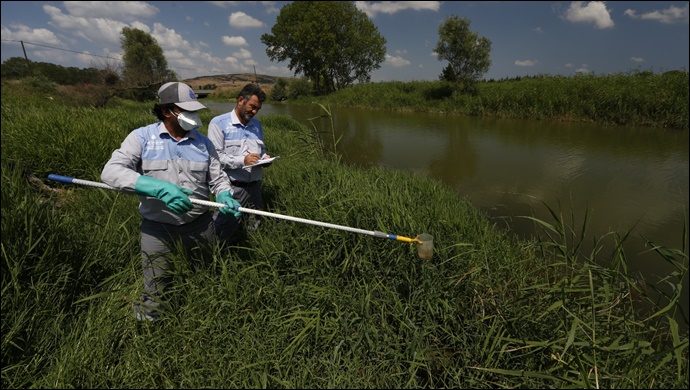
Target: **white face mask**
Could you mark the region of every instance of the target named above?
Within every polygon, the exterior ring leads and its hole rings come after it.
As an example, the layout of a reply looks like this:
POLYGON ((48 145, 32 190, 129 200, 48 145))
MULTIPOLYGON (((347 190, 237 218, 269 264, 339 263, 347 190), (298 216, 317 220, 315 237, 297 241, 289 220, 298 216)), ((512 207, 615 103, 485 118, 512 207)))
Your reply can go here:
POLYGON ((177 117, 179 125, 185 130, 188 131, 193 130, 201 126, 202 122, 198 113, 196 112, 189 112, 183 111, 176 115, 174 111, 170 111, 177 117))

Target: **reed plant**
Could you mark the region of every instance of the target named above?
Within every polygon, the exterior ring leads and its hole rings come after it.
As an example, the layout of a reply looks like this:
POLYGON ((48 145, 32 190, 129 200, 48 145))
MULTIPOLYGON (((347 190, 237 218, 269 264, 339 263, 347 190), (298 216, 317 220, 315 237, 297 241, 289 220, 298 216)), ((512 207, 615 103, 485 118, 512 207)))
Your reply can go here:
POLYGON ((543 75, 531 77, 519 77, 512 79, 482 81, 477 84, 477 94, 458 93, 451 84, 441 81, 420 81, 402 82, 398 81, 358 84, 323 97, 304 97, 290 104, 299 103, 310 104, 315 103, 400 111, 408 111, 505 118, 590 122, 616 126, 639 126, 680 129, 688 130, 689 82, 687 71, 673 71, 657 74, 647 71, 632 71, 625 73, 598 75, 593 74, 568 77, 543 75))
MULTIPOLYGON (((426 232, 434 236, 435 254, 429 261, 418 258, 415 245, 266 217, 258 232, 246 233, 240 243, 227 253, 216 248, 211 263, 191 266, 180 255, 172 259, 175 292, 169 309, 157 323, 139 323, 132 317, 132 306, 141 293, 137 198, 113 191, 46 182, 49 172, 98 182, 101 168, 130 130, 155 120, 148 104, 114 100, 106 108, 74 107, 41 96, 22 95, 2 87, 2 388, 161 388, 466 388, 526 387, 533 388, 688 388, 688 323, 678 324, 673 317, 683 286, 677 281, 687 273, 687 249, 649 247, 678 268, 666 281, 678 289, 660 299, 650 297, 636 276, 625 272, 625 254, 620 250, 614 260, 602 266, 595 250, 588 259, 579 255, 566 220, 554 211, 554 221, 537 221, 548 235, 538 240, 522 240, 501 228, 449 187, 427 178, 379 167, 363 169, 343 164, 328 151, 319 151, 313 130, 286 116, 261 116, 268 146, 280 159, 265 171, 264 192, 268 212, 408 236, 426 232), (640 311, 636 301, 645 301, 649 311, 640 311)), ((210 112, 201 115, 207 124, 210 112)))

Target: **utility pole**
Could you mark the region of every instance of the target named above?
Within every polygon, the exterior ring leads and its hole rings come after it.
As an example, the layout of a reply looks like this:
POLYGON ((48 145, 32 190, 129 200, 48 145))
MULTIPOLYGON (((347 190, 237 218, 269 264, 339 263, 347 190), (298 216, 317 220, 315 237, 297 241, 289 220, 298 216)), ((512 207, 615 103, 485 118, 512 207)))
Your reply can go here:
POLYGON ((29 75, 33 77, 32 70, 30 64, 30 62, 28 58, 25 50, 24 43, 23 41, 20 41, 22 46, 23 51, 29 72, 29 75))

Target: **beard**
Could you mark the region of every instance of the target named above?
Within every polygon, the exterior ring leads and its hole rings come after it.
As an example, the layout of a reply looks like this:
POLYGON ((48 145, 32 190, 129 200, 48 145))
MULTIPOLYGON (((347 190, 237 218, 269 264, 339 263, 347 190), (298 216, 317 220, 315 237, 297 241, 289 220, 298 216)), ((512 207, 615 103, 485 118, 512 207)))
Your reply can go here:
POLYGON ((252 111, 248 110, 245 109, 244 106, 239 106, 238 109, 238 115, 245 123, 250 121, 253 117, 254 116, 252 111))

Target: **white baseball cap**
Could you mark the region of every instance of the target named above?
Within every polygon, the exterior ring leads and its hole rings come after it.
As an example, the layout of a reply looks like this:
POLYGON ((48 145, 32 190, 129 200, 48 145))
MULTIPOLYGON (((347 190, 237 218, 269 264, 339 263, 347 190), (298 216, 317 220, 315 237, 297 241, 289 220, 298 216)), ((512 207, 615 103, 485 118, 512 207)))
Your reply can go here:
POLYGON ((170 104, 174 104, 186 111, 195 111, 207 108, 207 107, 197 101, 194 91, 186 84, 179 82, 169 82, 164 84, 159 88, 158 93, 159 102, 161 105, 170 104))

